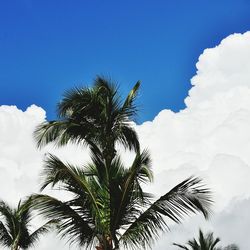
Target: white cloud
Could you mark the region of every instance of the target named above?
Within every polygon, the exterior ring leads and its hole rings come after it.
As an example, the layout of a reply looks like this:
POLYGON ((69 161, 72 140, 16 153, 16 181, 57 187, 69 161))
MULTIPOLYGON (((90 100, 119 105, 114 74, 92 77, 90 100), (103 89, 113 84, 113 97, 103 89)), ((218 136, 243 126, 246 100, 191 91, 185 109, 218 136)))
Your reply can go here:
MULTIPOLYGON (((242 250, 247 250, 250 240, 243 236, 250 226, 250 218, 248 213, 250 205, 250 153, 250 32, 243 34, 234 34, 224 39, 217 47, 205 50, 199 58, 197 65, 197 74, 190 80, 193 86, 185 102, 188 107, 177 113, 167 110, 161 111, 153 120, 136 127, 143 146, 149 148, 152 155, 155 174, 155 184, 150 188, 158 195, 169 189, 185 178, 193 174, 202 176, 213 190, 216 202, 214 215, 210 222, 205 222, 200 216, 196 216, 182 225, 172 226, 172 233, 164 234, 153 249, 176 249, 169 244, 174 241, 183 243, 196 234, 199 227, 211 229, 215 234, 221 238, 224 245, 234 242, 238 244, 242 250)), ((37 124, 45 119, 45 111, 33 105, 24 112, 12 106, 0 106, 0 197, 14 203, 21 197, 38 190, 37 174, 40 170, 44 151, 40 152, 36 150, 32 137, 32 131, 37 124)), ((80 153, 80 149, 71 146, 55 152, 61 157, 70 161, 72 156, 77 163, 88 158, 87 153, 80 153)), ((52 241, 53 236, 47 236, 36 249, 69 249, 62 242, 52 241)))
MULTIPOLYGON (((187 108, 177 113, 166 110, 161 111, 153 121, 140 125, 138 129, 143 144, 149 147, 153 157, 156 175, 154 191, 165 190, 185 176, 196 174, 204 176, 206 181, 215 193, 216 204, 215 208, 216 220, 211 221, 210 226, 223 237, 228 233, 231 237, 226 238, 235 241, 244 250, 250 241, 242 238, 242 230, 246 230, 246 226, 240 226, 242 217, 237 217, 237 213, 232 212, 231 216, 235 216, 234 221, 238 228, 234 228, 234 234, 230 234, 228 228, 223 226, 227 218, 222 216, 225 209, 236 201, 243 204, 250 195, 250 186, 249 182, 250 174, 250 86, 250 32, 243 34, 235 34, 226 38, 217 47, 205 50, 199 58, 197 65, 197 74, 190 80, 193 85, 185 101, 187 108)), ((250 227, 250 219, 245 212, 244 222, 250 227)), ((166 249, 166 245, 163 236, 162 241, 162 248, 159 245, 157 249, 166 249)), ((173 232, 171 236, 166 234, 166 238, 176 238, 173 232)), ((183 228, 180 240, 187 231, 183 228)), ((178 230, 176 236, 181 234, 178 230)))
POLYGON ((32 135, 32 131, 36 125, 44 120, 45 113, 42 109, 33 105, 23 112, 14 106, 0 106, 0 168, 1 172, 0 179, 1 186, 0 191, 0 198, 11 202, 15 202, 30 192, 37 184, 37 173, 40 168, 41 162, 41 153, 35 149, 32 135))

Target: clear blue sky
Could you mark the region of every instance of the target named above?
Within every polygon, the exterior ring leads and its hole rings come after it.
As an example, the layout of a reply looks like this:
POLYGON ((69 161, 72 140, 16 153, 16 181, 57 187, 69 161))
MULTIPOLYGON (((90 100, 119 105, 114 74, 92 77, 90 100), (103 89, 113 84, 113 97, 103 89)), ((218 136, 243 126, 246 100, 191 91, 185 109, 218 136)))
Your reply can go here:
POLYGON ((74 86, 90 84, 96 74, 102 74, 110 76, 119 82, 122 90, 125 94, 137 80, 142 80, 142 86, 139 102, 141 106, 139 122, 153 119, 158 112, 165 108, 177 111, 185 107, 183 100, 191 86, 189 80, 196 73, 195 64, 199 56, 205 48, 215 46, 225 37, 232 33, 250 31, 250 1, 246 0, 150 0, 128 0, 124 1, 114 0, 76 0, 72 1, 54 0, 33 1, 29 0, 0 0, 0 104, 15 105, 24 110, 33 103, 42 107, 46 110, 49 119, 53 119, 55 115, 55 105, 64 91, 74 86))

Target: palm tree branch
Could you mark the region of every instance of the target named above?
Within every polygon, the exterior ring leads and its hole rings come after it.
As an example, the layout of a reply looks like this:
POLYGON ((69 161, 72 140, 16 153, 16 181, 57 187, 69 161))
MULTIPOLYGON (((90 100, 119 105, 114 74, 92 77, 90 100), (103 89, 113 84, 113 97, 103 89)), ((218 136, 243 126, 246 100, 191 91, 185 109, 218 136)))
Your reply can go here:
POLYGON ((40 227, 35 230, 35 231, 31 233, 29 237, 29 241, 30 245, 34 245, 34 243, 38 241, 40 236, 44 234, 49 232, 49 230, 51 230, 53 226, 54 226, 59 222, 56 220, 51 220, 49 221, 40 227))
POLYGON ((86 198, 86 194, 87 194, 95 208, 99 214, 99 210, 98 206, 97 201, 93 192, 91 189, 90 183, 86 180, 84 171, 80 168, 74 167, 68 164, 67 165, 63 163, 60 159, 55 156, 50 154, 46 160, 46 165, 45 163, 44 169, 41 176, 44 177, 43 184, 41 188, 41 190, 42 190, 46 187, 51 184, 53 188, 57 183, 61 182, 66 184, 67 185, 66 190, 70 190, 73 187, 78 187, 77 189, 83 190, 80 194, 85 196, 86 198))
POLYGON ((77 209, 72 208, 70 202, 63 202, 55 198, 48 195, 34 194, 32 196, 33 204, 34 208, 38 210, 40 214, 53 221, 54 219, 58 225, 57 229, 62 238, 63 237, 70 236, 68 241, 74 242, 75 238, 81 239, 81 244, 90 244, 94 237, 96 233, 95 231, 93 218, 87 212, 80 214, 77 211, 77 209))
POLYGON ((18 230, 16 227, 16 222, 14 216, 15 211, 11 208, 8 205, 8 204, 3 201, 0 201, 0 215, 3 216, 4 219, 6 223, 6 227, 10 236, 13 238, 15 238, 15 236, 18 230))
POLYGON ((11 246, 12 238, 9 234, 8 231, 2 222, 0 220, 0 244, 2 244, 4 246, 9 247, 11 246))
POLYGON ((55 198, 48 195, 39 194, 35 194, 31 196, 33 203, 33 207, 38 210, 41 215, 43 215, 49 219, 50 219, 49 224, 45 226, 52 226, 53 223, 57 223, 59 220, 63 220, 72 219, 72 220, 81 222, 84 227, 89 231, 93 231, 92 227, 88 223, 92 224, 92 219, 91 219, 86 216, 84 217, 77 213, 75 209, 71 208, 70 203, 71 202, 63 202, 55 198))
MULTIPOLYGON (((131 211, 126 211, 126 208, 133 198, 131 195, 135 194, 135 190, 136 186, 138 189, 138 193, 140 193, 142 197, 141 197, 143 200, 143 193, 141 189, 140 190, 140 186, 139 182, 142 181, 152 181, 153 176, 150 168, 151 160, 147 150, 145 150, 141 153, 142 154, 138 153, 137 154, 134 161, 132 165, 128 170, 124 182, 122 190, 122 194, 121 199, 120 198, 118 209, 116 206, 116 216, 114 219, 114 224, 113 226, 115 230, 118 226, 118 222, 122 220, 125 216, 125 214, 124 213, 122 217, 121 214, 122 210, 126 213, 131 213, 131 211)), ((138 198, 138 194, 136 194, 137 198, 138 198)))
POLYGON ((192 177, 190 177, 179 184, 152 204, 148 209, 141 213, 141 215, 132 223, 121 237, 120 240, 124 241, 130 241, 136 244, 142 244, 146 243, 150 245, 150 241, 154 235, 157 238, 159 230, 164 230, 168 228, 166 222, 162 217, 165 216, 178 223, 182 220, 184 215, 188 215, 191 211, 191 213, 201 212, 207 218, 209 214, 210 210, 210 206, 212 202, 210 195, 210 191, 204 187, 201 183, 201 179, 192 177))
POLYGON ((140 81, 138 81, 134 86, 128 95, 123 105, 122 109, 122 113, 124 113, 129 117, 133 116, 136 112, 137 111, 135 105, 134 107, 134 103, 136 96, 137 96, 140 85, 140 81))

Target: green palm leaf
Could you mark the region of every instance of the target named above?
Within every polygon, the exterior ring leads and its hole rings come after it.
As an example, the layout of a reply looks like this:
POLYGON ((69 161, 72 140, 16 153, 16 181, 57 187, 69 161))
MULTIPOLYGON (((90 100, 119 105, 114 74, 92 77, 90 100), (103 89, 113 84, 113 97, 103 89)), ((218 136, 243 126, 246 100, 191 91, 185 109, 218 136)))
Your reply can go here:
POLYGON ((189 250, 239 250, 238 246, 234 244, 229 245, 225 247, 216 247, 216 245, 220 242, 220 238, 214 238, 214 236, 212 232, 210 232, 205 235, 203 233, 200 229, 199 232, 199 236, 197 241, 194 237, 193 239, 188 241, 186 245, 182 245, 175 243, 172 244, 182 249, 189 250))
POLYGON ((55 143, 59 146, 67 144, 68 142, 92 144, 97 144, 104 150, 107 145, 113 146, 115 142, 119 142, 125 146, 125 148, 139 150, 139 144, 137 135, 131 125, 131 121, 136 115, 137 110, 135 104, 135 100, 139 87, 139 83, 136 84, 123 103, 121 98, 118 94, 118 89, 111 81, 101 77, 97 77, 92 88, 75 88, 66 92, 62 100, 58 105, 58 120, 43 123, 36 128, 34 134, 38 147, 41 147, 51 142, 55 143))
POLYGON ((85 172, 81 169, 68 164, 64 164, 60 159, 53 155, 49 154, 45 163, 43 172, 42 172, 41 176, 43 179, 43 184, 40 190, 43 190, 46 186, 50 185, 53 187, 59 183, 60 188, 78 195, 84 200, 89 202, 93 207, 98 214, 98 206, 97 201, 94 194, 95 190, 93 190, 92 185, 93 184, 90 180, 86 178, 85 172))
POLYGON ((10 247, 12 242, 12 239, 8 231, 2 222, 0 220, 0 244, 6 247, 10 247))
POLYGON ((35 244, 38 240, 41 235, 47 232, 52 224, 54 224, 54 221, 50 221, 32 233, 30 232, 29 228, 31 224, 32 218, 31 197, 23 201, 20 200, 17 207, 13 209, 4 201, 0 201, 0 244, 6 247, 9 247, 14 250, 20 249, 27 249, 35 244))
POLYGON ((132 245, 135 247, 150 245, 153 243, 153 239, 157 238, 159 234, 159 231, 165 231, 168 227, 165 221, 163 215, 178 223, 183 219, 184 215, 188 215, 190 213, 202 212, 205 217, 208 217, 209 213, 209 208, 211 204, 211 198, 209 190, 205 188, 200 179, 191 177, 184 181, 179 184, 163 196, 162 196, 156 201, 147 209, 143 212, 140 215, 128 228, 125 232, 120 239, 125 246, 132 245))
MULTIPOLYGON (((39 209, 40 213, 44 215, 45 217, 49 219, 57 222, 57 229, 61 237, 68 237, 70 242, 76 241, 83 245, 87 246, 91 245, 93 240, 96 235, 93 225, 94 225, 94 221, 89 213, 89 207, 85 204, 86 207, 81 209, 81 211, 72 209, 71 205, 76 205, 73 201, 63 202, 53 197, 47 195, 37 194, 36 195, 32 195, 33 207, 39 209)), ((45 229, 40 229, 43 231, 45 229)))

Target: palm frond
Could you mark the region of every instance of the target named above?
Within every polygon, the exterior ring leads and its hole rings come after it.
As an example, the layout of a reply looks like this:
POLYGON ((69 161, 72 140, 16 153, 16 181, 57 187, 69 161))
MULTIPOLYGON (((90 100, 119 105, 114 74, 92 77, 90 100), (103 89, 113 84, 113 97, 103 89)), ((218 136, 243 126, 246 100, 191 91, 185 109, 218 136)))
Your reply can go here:
POLYGON ((58 224, 58 221, 56 220, 51 220, 49 221, 40 227, 30 234, 29 239, 29 246, 34 246, 37 241, 39 240, 40 236, 45 234, 46 233, 47 233, 52 229, 58 224))
POLYGON ((0 201, 0 216, 4 219, 5 223, 5 227, 8 231, 9 234, 12 238, 15 237, 16 228, 16 220, 14 216, 14 215, 16 212, 15 210, 11 208, 8 204, 3 201, 0 201))
POLYGON ((96 98, 92 98, 94 97, 94 92, 89 88, 85 87, 81 87, 81 88, 76 87, 66 91, 63 95, 63 99, 57 104, 57 113, 58 117, 63 119, 68 118, 70 119, 74 117, 75 118, 81 113, 88 111, 91 106, 91 105, 96 98))
POLYGON ((143 191, 141 187, 141 183, 146 183, 152 181, 153 176, 151 169, 151 160, 148 152, 149 151, 145 150, 141 153, 137 153, 137 154, 131 167, 125 170, 122 164, 119 162, 116 163, 114 168, 122 170, 120 177, 115 176, 116 183, 112 182, 111 197, 113 197, 114 206, 113 217, 112 221, 113 221, 112 229, 115 230, 124 225, 130 224, 134 220, 135 216, 139 213, 138 207, 142 206, 146 202, 148 201, 149 195, 143 191))
POLYGON ((87 144, 89 133, 93 130, 93 126, 87 122, 80 124, 76 122, 69 120, 60 120, 56 121, 44 122, 37 126, 34 132, 34 137, 38 148, 41 148, 48 144, 52 142, 54 142, 55 145, 59 146, 63 146, 70 142, 72 142, 78 144, 87 144))
POLYGON ((133 129, 127 125, 136 113, 136 106, 134 103, 139 87, 139 83, 136 84, 129 94, 123 105, 122 106, 121 98, 118 94, 118 87, 110 80, 98 76, 96 77, 93 88, 74 88, 66 92, 62 100, 58 105, 58 120, 41 123, 34 132, 34 137, 39 148, 43 147, 49 143, 53 142, 58 146, 63 146, 69 142, 80 143, 95 143, 99 145, 104 149, 103 143, 104 137, 106 140, 113 130, 113 133, 111 144, 118 139, 126 148, 139 150, 139 145, 137 136, 133 129), (124 129, 120 129, 123 125, 124 129), (122 134, 124 130, 124 136, 122 134))
POLYGON ((59 158, 55 156, 50 154, 46 159, 43 171, 41 175, 43 179, 43 183, 41 189, 42 190, 49 185, 53 187, 58 184, 60 184, 60 187, 65 190, 76 194, 81 196, 84 200, 88 200, 89 203, 94 209, 97 214, 99 210, 95 194, 90 182, 86 179, 85 172, 81 169, 68 164, 64 164, 59 158))
POLYGON ((30 224, 32 217, 32 212, 31 214, 32 206, 32 201, 30 197, 23 200, 20 200, 16 208, 10 208, 5 202, 1 201, 0 204, 0 217, 4 218, 0 223, 0 244, 10 247, 14 249, 26 249, 33 245, 38 238, 41 233, 45 233, 46 229, 48 230, 48 225, 43 226, 32 235, 29 231, 30 224))
POLYGON ((127 148, 130 150, 135 150, 135 152, 139 152, 140 150, 140 146, 138 137, 136 132, 133 127, 129 125, 131 124, 123 124, 119 127, 119 131, 117 132, 117 136, 118 142, 119 142, 125 147, 123 148, 127 148))
POLYGON ((194 250, 200 250, 201 248, 200 244, 197 244, 199 243, 195 240, 197 239, 192 239, 194 240, 189 240, 187 244, 190 246, 192 246, 190 247, 194 250))
POLYGON ((98 181, 102 184, 104 184, 107 180, 107 170, 105 164, 103 155, 100 149, 95 145, 90 145, 90 151, 91 163, 87 164, 84 168, 86 175, 90 175, 98 177, 98 181))
POLYGON ((154 239, 158 237, 160 231, 165 231, 168 227, 166 221, 163 217, 164 216, 169 218, 176 223, 180 223, 184 216, 193 213, 200 212, 207 218, 210 212, 211 200, 210 191, 206 188, 204 186, 199 178, 190 177, 179 184, 152 204, 148 209, 141 213, 141 214, 129 227, 122 236, 120 240, 122 241, 125 246, 130 244, 136 247, 140 246, 151 245, 154 239))
POLYGON ((12 240, 11 236, 6 228, 2 222, 0 220, 0 244, 5 247, 10 247, 12 242, 12 240))
POLYGON ((203 247, 214 249, 216 245, 220 242, 220 238, 218 238, 218 237, 214 239, 213 233, 212 232, 208 233, 205 236, 203 233, 200 228, 199 233, 199 238, 200 246, 203 247))
POLYGON ((220 238, 214 238, 214 236, 212 232, 210 232, 205 235, 203 233, 201 229, 199 229, 199 236, 197 241, 195 238, 194 238, 186 243, 186 245, 182 245, 174 243, 172 244, 182 249, 189 250, 189 249, 192 250, 239 250, 238 246, 236 244, 232 244, 225 247, 216 247, 216 245, 220 242, 220 238))
POLYGON ((74 242, 77 239, 83 245, 89 245, 93 240, 95 236, 94 225, 93 227, 94 222, 91 216, 88 212, 88 209, 80 214, 74 209, 70 207, 70 202, 63 202, 53 197, 46 195, 37 194, 32 196, 33 204, 34 208, 38 210, 40 214, 51 220, 55 220, 59 224, 57 229, 61 237, 68 237, 70 242, 74 242))
POLYGON ((122 110, 122 113, 126 115, 129 119, 133 119, 133 118, 136 114, 138 110, 135 104, 135 100, 137 96, 139 89, 140 85, 140 81, 138 81, 134 86, 128 95, 125 101, 121 110, 122 110))

